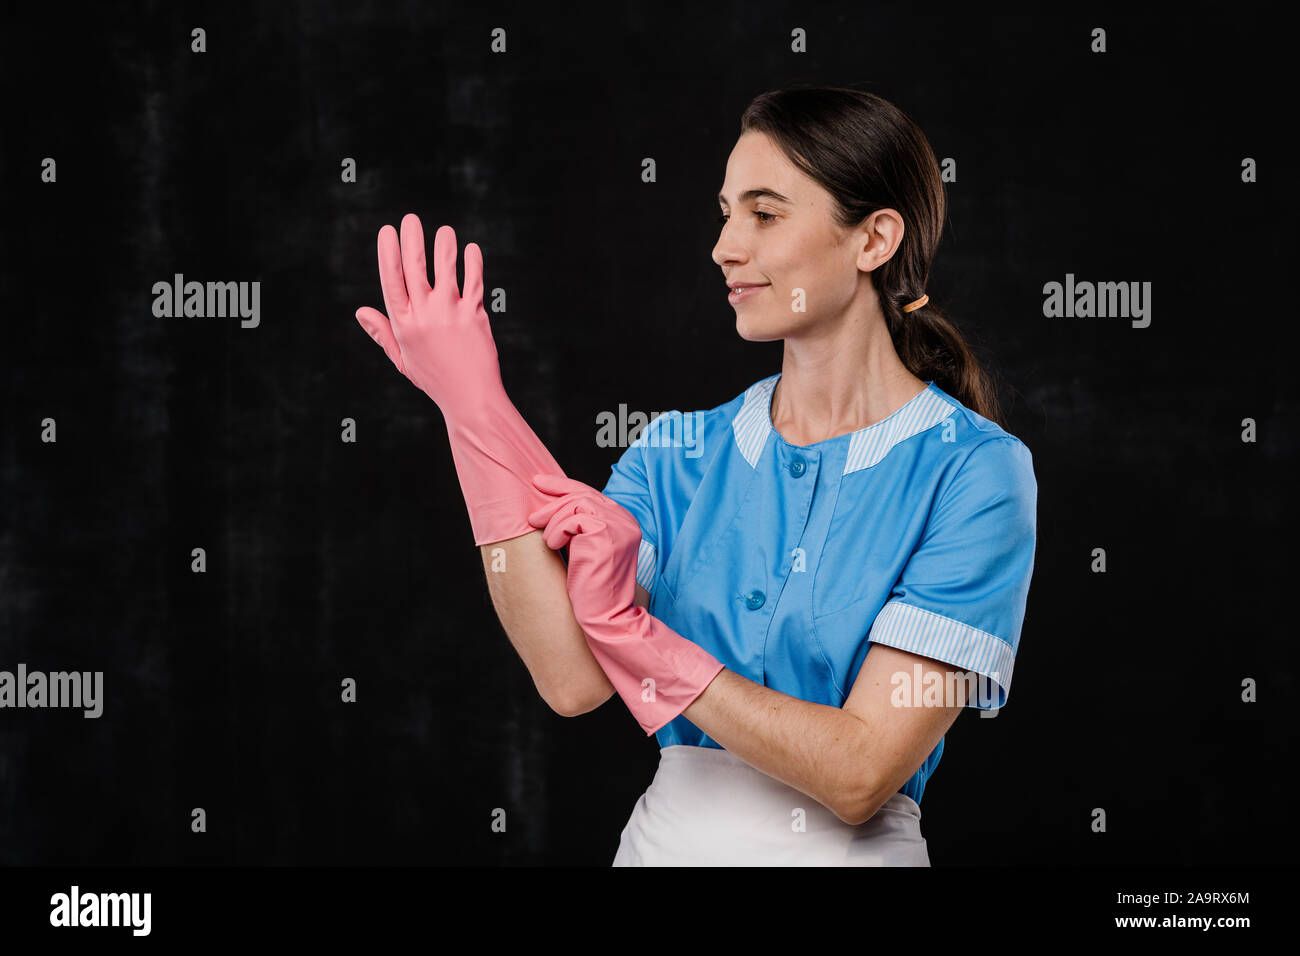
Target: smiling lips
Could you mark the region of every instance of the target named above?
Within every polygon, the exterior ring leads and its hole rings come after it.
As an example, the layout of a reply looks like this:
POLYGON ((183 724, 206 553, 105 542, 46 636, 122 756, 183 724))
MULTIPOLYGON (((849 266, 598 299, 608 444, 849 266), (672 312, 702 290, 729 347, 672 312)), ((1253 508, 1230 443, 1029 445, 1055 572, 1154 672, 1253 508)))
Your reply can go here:
POLYGON ((729 290, 728 297, 728 301, 733 304, 738 304, 756 295, 763 289, 767 287, 767 284, 756 284, 740 283, 729 290))

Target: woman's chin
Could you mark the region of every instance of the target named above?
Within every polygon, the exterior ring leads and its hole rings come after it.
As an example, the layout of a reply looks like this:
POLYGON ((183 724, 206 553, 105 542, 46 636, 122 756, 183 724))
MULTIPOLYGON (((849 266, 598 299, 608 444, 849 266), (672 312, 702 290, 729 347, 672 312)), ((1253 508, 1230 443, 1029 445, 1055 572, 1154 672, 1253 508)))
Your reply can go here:
POLYGON ((751 318, 739 313, 736 318, 736 331, 743 340, 753 342, 762 342, 779 340, 786 337, 786 330, 778 328, 759 319, 751 318))

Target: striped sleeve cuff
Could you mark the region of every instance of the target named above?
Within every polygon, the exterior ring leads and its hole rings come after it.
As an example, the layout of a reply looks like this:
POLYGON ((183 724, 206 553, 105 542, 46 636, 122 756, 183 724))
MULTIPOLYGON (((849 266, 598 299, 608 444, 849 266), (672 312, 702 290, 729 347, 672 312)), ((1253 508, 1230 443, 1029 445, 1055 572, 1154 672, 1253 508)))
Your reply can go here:
POLYGON ((636 580, 647 592, 653 593, 653 588, 657 574, 657 551, 654 545, 643 537, 638 550, 636 580))
POLYGON ((944 662, 965 671, 977 673, 985 678, 971 692, 967 705, 982 710, 995 710, 1004 705, 1010 690, 1015 653, 1009 644, 997 636, 948 617, 897 601, 890 601, 884 605, 873 623, 869 637, 871 641, 944 662))

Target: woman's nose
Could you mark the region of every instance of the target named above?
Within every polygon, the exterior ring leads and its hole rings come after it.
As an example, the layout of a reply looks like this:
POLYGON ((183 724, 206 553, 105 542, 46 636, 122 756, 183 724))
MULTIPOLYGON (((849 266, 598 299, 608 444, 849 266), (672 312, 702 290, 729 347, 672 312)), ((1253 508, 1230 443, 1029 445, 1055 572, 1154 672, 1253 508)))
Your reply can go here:
POLYGON ((741 262, 744 258, 743 250, 727 239, 724 228, 724 233, 715 245, 712 252, 712 260, 720 266, 730 262, 741 262))

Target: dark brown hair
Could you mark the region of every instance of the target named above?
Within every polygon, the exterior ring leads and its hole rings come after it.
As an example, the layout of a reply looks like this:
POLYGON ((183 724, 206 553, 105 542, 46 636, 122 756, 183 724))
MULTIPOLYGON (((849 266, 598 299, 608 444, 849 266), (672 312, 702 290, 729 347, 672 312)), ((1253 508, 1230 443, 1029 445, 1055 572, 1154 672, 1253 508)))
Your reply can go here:
POLYGON ((876 94, 847 88, 825 87, 793 87, 760 93, 744 110, 740 131, 766 133, 797 168, 823 187, 835 200, 834 220, 843 227, 854 227, 878 209, 893 208, 903 217, 904 235, 894 255, 871 274, 897 354, 910 373, 934 383, 973 411, 1001 425, 995 385, 960 332, 931 299, 924 307, 905 313, 900 309, 926 292, 932 260, 939 242, 946 214, 946 196, 939 166, 923 131, 901 110, 876 94))

